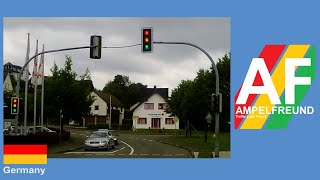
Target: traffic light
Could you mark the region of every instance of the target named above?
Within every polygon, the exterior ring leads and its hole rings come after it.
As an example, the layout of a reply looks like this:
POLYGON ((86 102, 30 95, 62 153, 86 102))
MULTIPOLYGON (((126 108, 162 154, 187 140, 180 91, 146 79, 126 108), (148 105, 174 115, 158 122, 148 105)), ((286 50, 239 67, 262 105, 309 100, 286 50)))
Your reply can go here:
POLYGON ((153 34, 152 32, 152 28, 142 28, 142 52, 152 52, 153 46, 152 48, 153 43, 152 34, 153 34))
POLYGON ((19 98, 15 97, 12 97, 11 100, 11 114, 18 114, 19 108, 19 98))
POLYGON ((90 42, 90 46, 94 46, 95 47, 90 47, 90 58, 93 59, 101 59, 101 50, 102 42, 102 38, 103 37, 94 35, 92 36, 91 37, 90 42))
POLYGON ((221 113, 222 111, 222 95, 220 92, 217 96, 217 94, 212 94, 211 99, 211 110, 214 110, 212 111, 217 112, 221 113))

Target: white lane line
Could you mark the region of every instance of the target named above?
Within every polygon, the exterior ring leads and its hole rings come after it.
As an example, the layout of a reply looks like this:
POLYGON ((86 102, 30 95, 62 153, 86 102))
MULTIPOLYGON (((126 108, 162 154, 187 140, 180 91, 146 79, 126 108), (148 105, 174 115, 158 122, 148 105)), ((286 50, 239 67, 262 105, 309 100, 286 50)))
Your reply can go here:
POLYGON ((128 137, 131 138, 135 138, 133 137, 128 137))
POLYGON ((141 139, 146 141, 148 139, 141 139))
POLYGON ((121 141, 119 141, 127 145, 131 150, 130 154, 128 155, 132 155, 134 151, 133 147, 126 143, 127 142, 121 141))
POLYGON ((152 156, 160 156, 160 154, 152 154, 152 156))
POLYGON ((184 156, 186 154, 174 154, 177 156, 184 156))
POLYGON ((108 152, 98 152, 94 151, 90 152, 66 152, 63 154, 111 154, 124 149, 126 147, 121 147, 123 148, 114 151, 108 152))
POLYGON ((172 156, 172 154, 164 154, 161 156, 172 156))
POLYGON ((150 154, 139 154, 142 156, 148 156, 150 154))
POLYGON ((154 140, 147 140, 151 142, 154 140))

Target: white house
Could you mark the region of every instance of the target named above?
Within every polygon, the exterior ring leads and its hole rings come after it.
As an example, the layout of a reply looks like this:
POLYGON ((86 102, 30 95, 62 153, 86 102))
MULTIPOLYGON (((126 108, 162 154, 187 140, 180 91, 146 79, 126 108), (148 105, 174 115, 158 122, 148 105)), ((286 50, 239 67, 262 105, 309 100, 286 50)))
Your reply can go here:
POLYGON ((94 97, 94 101, 92 105, 91 106, 90 115, 85 117, 84 119, 83 126, 85 126, 89 124, 115 124, 122 125, 122 121, 124 118, 124 105, 115 97, 109 94, 101 92, 102 91, 94 91, 89 94, 94 97), (111 108, 111 121, 109 120, 110 118, 110 106, 111 108), (110 96, 111 98, 111 103, 110 100, 110 96))
POLYGON ((165 98, 169 97, 168 96, 168 88, 159 88, 153 87, 155 88, 147 88, 146 91, 144 100, 135 104, 135 105, 131 106, 130 111, 133 111, 133 127, 136 129, 179 129, 179 122, 174 123, 176 122, 173 121, 173 117, 169 114, 165 112, 166 104, 165 98))
POLYGON ((10 75, 8 72, 5 72, 4 75, 3 90, 6 91, 13 91, 13 87, 10 75))

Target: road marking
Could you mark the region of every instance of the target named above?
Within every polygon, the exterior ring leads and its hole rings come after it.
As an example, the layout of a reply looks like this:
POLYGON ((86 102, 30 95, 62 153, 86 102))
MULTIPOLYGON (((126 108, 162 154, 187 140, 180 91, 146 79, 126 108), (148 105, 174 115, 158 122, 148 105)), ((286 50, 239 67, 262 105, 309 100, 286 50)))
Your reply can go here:
POLYGON ((141 139, 146 141, 148 139, 141 139))
POLYGON ((172 156, 172 154, 164 154, 161 156, 172 156))
POLYGON ((150 154, 139 154, 143 156, 148 156, 150 154))
POLYGON ((123 148, 114 151, 108 152, 99 152, 95 151, 89 152, 66 152, 63 154, 111 154, 124 149, 126 147, 121 147, 123 148))
POLYGON ((139 138, 134 138, 137 140, 139 140, 139 138))
POLYGON ((131 138, 135 138, 133 137, 128 137, 131 138))
POLYGON ((174 154, 177 156, 184 156, 186 154, 174 154))
POLYGON ((160 156, 160 154, 152 154, 152 156, 160 156))
POLYGON ((147 140, 151 142, 154 140, 147 140))
POLYGON ((133 146, 131 146, 125 142, 123 141, 119 141, 125 144, 130 148, 131 148, 131 151, 129 155, 132 155, 134 151, 135 150, 131 147, 133 146))

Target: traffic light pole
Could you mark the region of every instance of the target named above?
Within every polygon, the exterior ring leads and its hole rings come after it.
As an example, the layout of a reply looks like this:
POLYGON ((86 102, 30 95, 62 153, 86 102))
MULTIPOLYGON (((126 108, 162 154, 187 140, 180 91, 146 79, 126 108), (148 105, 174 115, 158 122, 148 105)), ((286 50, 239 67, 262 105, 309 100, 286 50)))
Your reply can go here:
MULTIPOLYGON (((23 72, 25 68, 29 63, 31 60, 38 56, 42 54, 52 53, 54 52, 67 51, 71 50, 84 49, 93 47, 97 47, 95 46, 84 46, 80 47, 68 48, 52 50, 40 52, 41 53, 36 54, 30 58, 29 59, 23 66, 22 69, 22 71, 20 71, 17 82, 16 93, 16 97, 19 98, 20 84, 20 80, 23 72)), ((15 117, 15 134, 18 134, 18 124, 19 114, 16 114, 15 117)), ((26 126, 27 122, 25 120, 24 122, 24 135, 26 135, 26 126)))
MULTIPOLYGON (((182 45, 186 45, 194 47, 201 51, 208 57, 212 64, 213 68, 215 72, 216 90, 216 94, 219 94, 219 74, 216 66, 212 58, 205 50, 198 46, 194 44, 185 42, 158 42, 154 41, 153 44, 167 44, 182 45)), ((219 157, 219 112, 215 112, 215 139, 216 137, 215 144, 215 157, 219 157)))

